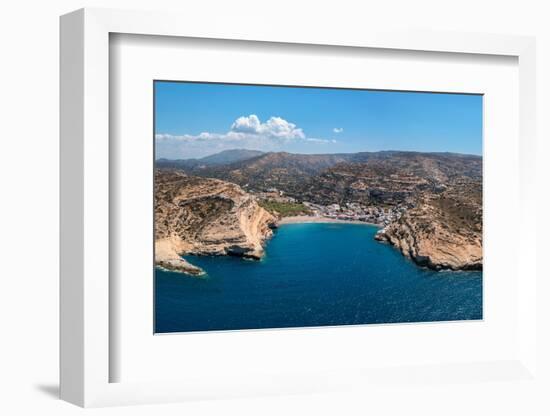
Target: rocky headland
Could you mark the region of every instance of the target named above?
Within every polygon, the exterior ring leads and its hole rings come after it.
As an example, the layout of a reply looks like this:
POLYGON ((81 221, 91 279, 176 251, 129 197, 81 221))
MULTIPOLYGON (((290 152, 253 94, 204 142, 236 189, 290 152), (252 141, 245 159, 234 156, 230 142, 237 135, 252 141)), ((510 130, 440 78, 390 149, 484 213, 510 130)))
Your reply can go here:
POLYGON ((436 270, 481 270, 483 257, 482 250, 482 226, 481 189, 474 190, 470 188, 478 188, 477 184, 470 183, 465 186, 457 186, 446 191, 439 195, 425 195, 417 204, 377 233, 375 238, 380 241, 387 241, 420 266, 424 266, 436 270))
POLYGON ((185 254, 206 255, 232 255, 260 260, 264 253, 263 243, 272 235, 272 228, 276 226, 276 218, 266 210, 259 206, 255 198, 241 189, 238 185, 220 180, 189 176, 182 172, 169 170, 157 170, 155 174, 155 262, 157 266, 168 270, 177 271, 196 276, 204 274, 202 270, 180 257, 185 254))

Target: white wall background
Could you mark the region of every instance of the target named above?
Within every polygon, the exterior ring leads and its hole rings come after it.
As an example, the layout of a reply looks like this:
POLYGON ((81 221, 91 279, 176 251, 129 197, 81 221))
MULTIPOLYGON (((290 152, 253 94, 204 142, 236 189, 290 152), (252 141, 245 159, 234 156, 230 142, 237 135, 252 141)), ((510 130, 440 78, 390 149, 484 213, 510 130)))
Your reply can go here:
MULTIPOLYGON (((208 23, 208 16, 214 13, 226 16, 245 15, 250 19, 280 21, 282 31, 288 25, 324 25, 328 31, 337 31, 340 25, 368 26, 374 22, 386 22, 391 26, 427 28, 444 30, 535 35, 538 40, 538 103, 540 216, 547 213, 544 203, 550 190, 548 160, 550 129, 550 14, 545 0, 462 0, 326 1, 305 2, 280 0, 267 2, 240 0, 223 1, 195 0, 186 2, 174 0, 74 0, 13 0, 2 4, 0 14, 0 144, 0 180, 3 196, 0 203, 1 263, 0 316, 1 321, 0 360, 0 413, 7 415, 32 414, 37 413, 63 415, 81 413, 81 409, 57 400, 58 336, 58 38, 58 16, 84 6, 187 11, 208 23)), ((320 396, 302 396, 209 402, 92 410, 101 415, 177 414, 210 415, 226 414, 253 415, 308 414, 424 414, 463 415, 467 414, 534 415, 550 414, 550 404, 547 398, 550 384, 536 388, 527 382, 519 386, 504 383, 479 385, 457 384, 410 388, 388 387, 387 393, 373 397, 339 393, 320 396)), ((544 280, 538 289, 543 320, 539 322, 541 345, 540 361, 546 375, 550 374, 548 356, 550 349, 550 283, 544 280)), ((544 217, 539 226, 539 267, 543 266, 547 247, 548 221, 544 217)))

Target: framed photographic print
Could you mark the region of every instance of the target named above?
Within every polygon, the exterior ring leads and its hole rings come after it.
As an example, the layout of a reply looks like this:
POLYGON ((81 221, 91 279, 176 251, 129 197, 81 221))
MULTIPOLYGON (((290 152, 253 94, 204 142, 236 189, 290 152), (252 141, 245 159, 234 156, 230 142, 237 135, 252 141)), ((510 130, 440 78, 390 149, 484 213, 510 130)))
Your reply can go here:
POLYGON ((482 320, 482 95, 211 83, 155 81, 155 333, 439 321, 482 320))
POLYGON ((61 17, 61 397, 82 407, 370 388, 376 390, 380 384, 410 384, 434 380, 475 382, 531 379, 535 371, 536 323, 534 248, 535 219, 528 215, 535 201, 525 197, 533 183, 534 41, 530 38, 473 34, 390 33, 374 30, 325 35, 321 27, 305 34, 295 27, 283 32, 269 25, 244 27, 246 33, 235 33, 227 21, 206 27, 189 17, 164 14, 87 9, 61 17), (519 227, 509 227, 510 218, 517 219, 519 227))

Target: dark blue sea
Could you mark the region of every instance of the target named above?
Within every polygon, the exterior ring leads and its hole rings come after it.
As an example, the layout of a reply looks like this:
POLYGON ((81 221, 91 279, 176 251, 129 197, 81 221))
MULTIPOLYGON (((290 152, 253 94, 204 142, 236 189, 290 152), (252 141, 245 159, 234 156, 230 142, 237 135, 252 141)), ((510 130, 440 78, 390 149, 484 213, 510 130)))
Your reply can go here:
POLYGON ((377 230, 374 226, 358 224, 330 224, 305 223, 282 225, 267 244, 265 258, 259 262, 233 257, 186 257, 190 262, 203 268, 208 274, 202 279, 156 269, 155 274, 155 333, 174 332, 322 326, 482 319, 482 272, 436 272, 418 267, 389 245, 375 241, 373 237, 377 230))

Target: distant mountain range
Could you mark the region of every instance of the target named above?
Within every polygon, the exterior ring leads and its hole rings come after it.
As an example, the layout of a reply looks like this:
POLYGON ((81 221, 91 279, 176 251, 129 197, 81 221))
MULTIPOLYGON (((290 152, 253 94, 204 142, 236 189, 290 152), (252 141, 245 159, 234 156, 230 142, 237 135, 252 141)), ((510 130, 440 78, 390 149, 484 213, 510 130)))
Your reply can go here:
POLYGON ((264 152, 255 150, 243 149, 230 149, 232 150, 227 150, 201 158, 181 159, 174 160, 166 159, 165 158, 157 160, 157 166, 177 168, 197 168, 229 164, 253 158, 264 154, 264 152))
POLYGON ((171 167, 176 166, 189 167, 201 169, 211 166, 228 165, 247 161, 251 163, 274 164, 283 164, 308 165, 315 170, 322 169, 343 162, 357 163, 375 159, 388 159, 396 157, 405 158, 426 157, 451 160, 481 160, 481 156, 447 152, 429 152, 399 151, 391 150, 372 152, 341 153, 329 154, 299 154, 284 152, 263 152, 258 150, 242 149, 229 149, 201 158, 177 159, 160 158, 156 162, 158 167, 171 167))

